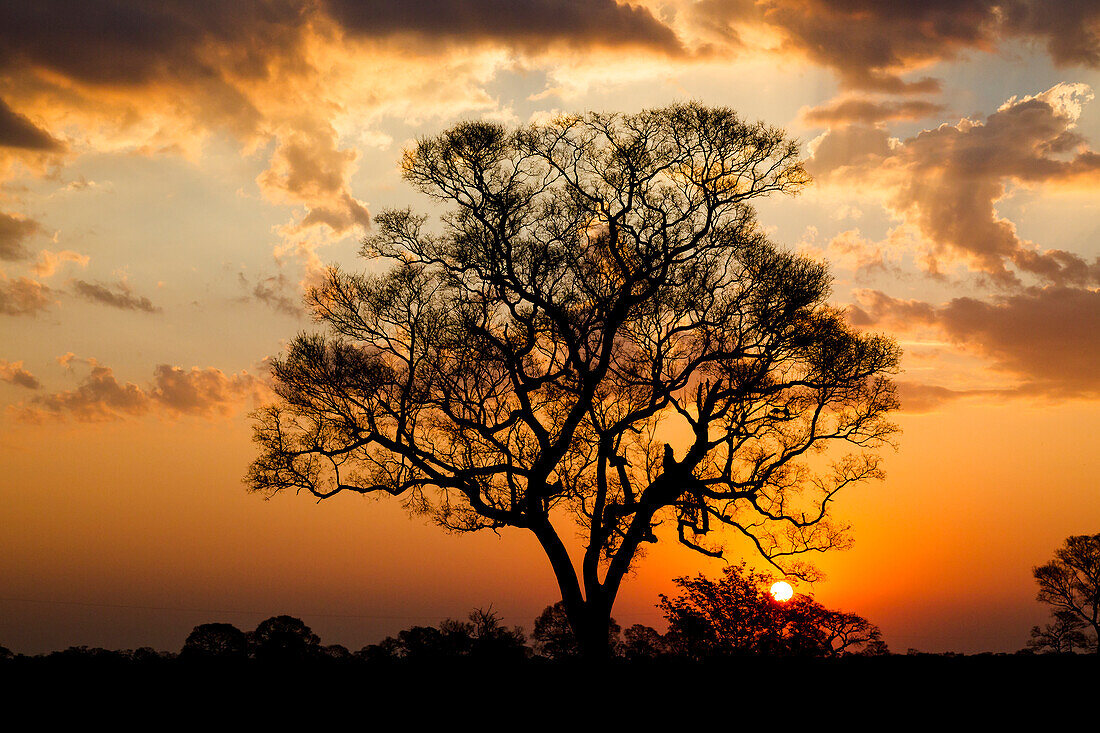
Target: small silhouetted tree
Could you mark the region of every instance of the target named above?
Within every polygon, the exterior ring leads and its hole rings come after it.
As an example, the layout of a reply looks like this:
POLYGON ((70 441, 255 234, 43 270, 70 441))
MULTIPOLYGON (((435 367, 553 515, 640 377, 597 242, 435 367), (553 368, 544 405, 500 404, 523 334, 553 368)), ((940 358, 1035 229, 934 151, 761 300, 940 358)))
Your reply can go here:
POLYGON ((1070 536, 1056 552, 1053 560, 1041 566, 1033 568, 1033 574, 1039 586, 1038 600, 1051 605, 1055 614, 1055 624, 1064 623, 1056 615, 1063 612, 1081 621, 1087 636, 1087 646, 1100 655, 1100 550, 1100 534, 1070 536))
POLYGON ((607 657, 612 606, 640 551, 664 524, 685 546, 715 557, 723 551, 714 529, 728 526, 766 558, 795 574, 794 556, 847 545, 846 528, 830 521, 829 509, 843 486, 881 476, 876 451, 895 432, 885 416, 898 405, 892 381, 900 353, 890 338, 855 331, 829 302, 831 279, 825 266, 773 246, 757 227, 752 200, 774 193, 795 193, 808 182, 796 144, 775 128, 743 122, 730 110, 687 103, 630 115, 589 113, 513 130, 489 122, 467 122, 420 141, 403 155, 403 178, 449 209, 438 228, 410 210, 382 210, 362 248, 375 275, 330 270, 306 300, 328 333, 298 336, 272 368, 278 402, 256 413, 255 439, 261 449, 246 478, 251 489, 269 496, 288 489, 326 499, 343 492, 391 494, 448 530, 462 532, 513 527, 533 534, 549 559, 576 642, 587 657, 607 657), (571 518, 583 533, 581 557, 571 560, 560 525, 571 518), (819 455, 829 445, 846 446, 830 458, 819 455))
POLYGON ((623 639, 620 647, 622 656, 629 660, 633 661, 657 659, 668 655, 669 651, 668 644, 664 636, 654 628, 640 624, 634 624, 623 631, 623 639))
POLYGON ((1027 643, 1027 648, 1033 652, 1044 653, 1073 653, 1078 650, 1085 651, 1090 651, 1093 644, 1091 640, 1085 633, 1086 625, 1078 616, 1068 611, 1062 610, 1054 612, 1052 622, 1047 624, 1043 627, 1034 626, 1031 631, 1031 638, 1027 643))
POLYGON ((135 663, 148 665, 158 663, 175 656, 167 653, 162 653, 151 647, 146 646, 131 650, 126 653, 129 659, 135 663))
POLYGON ((888 654, 888 648, 882 638, 878 627, 857 614, 827 609, 815 600, 807 596, 801 595, 784 604, 771 603, 779 606, 780 617, 788 625, 783 634, 787 641, 787 652, 797 654, 820 655, 834 657, 855 653, 872 656, 888 654))
POLYGON ((318 655, 320 651, 320 639, 301 619, 285 615, 280 615, 263 620, 249 636, 250 646, 253 655, 256 659, 264 661, 284 662, 301 661, 318 655))
POLYGON ((347 661, 353 658, 352 654, 347 647, 339 644, 323 645, 318 649, 318 653, 322 658, 337 661, 347 661))
POLYGON ((231 659, 242 659, 248 656, 249 647, 247 635, 232 624, 224 623, 209 623, 196 626, 186 639, 180 654, 184 659, 208 658, 231 659))
POLYGON ((400 658, 412 662, 427 662, 456 657, 468 650, 468 637, 464 630, 444 623, 442 629, 431 626, 413 626, 399 632, 397 636, 397 650, 400 658))
POLYGON ((479 660, 504 662, 524 660, 528 655, 529 651, 526 645, 526 638, 522 628, 517 626, 509 629, 502 624, 500 616, 490 609, 477 609, 471 612, 468 618, 471 629, 471 637, 470 656, 479 660))
POLYGON ((400 644, 396 638, 392 637, 386 637, 380 643, 367 645, 354 654, 355 657, 370 664, 384 664, 394 662, 400 658, 400 644))
POLYGON ((379 644, 365 646, 356 656, 369 662, 391 662, 399 660, 411 663, 436 662, 446 660, 467 659, 490 662, 518 661, 526 658, 528 652, 522 627, 508 628, 502 625, 499 615, 490 608, 471 611, 466 622, 447 618, 438 627, 426 626, 413 626, 399 632, 396 637, 388 637, 379 644))
POLYGON ((682 591, 675 599, 662 595, 659 605, 670 625, 664 639, 674 654, 694 659, 744 655, 794 656, 841 656, 849 654, 884 654, 888 651, 878 628, 858 615, 828 609, 808 596, 801 594, 786 602, 777 602, 768 592, 774 578, 748 567, 743 563, 725 567, 722 579, 715 581, 700 575, 694 578, 681 577, 673 581, 682 591))

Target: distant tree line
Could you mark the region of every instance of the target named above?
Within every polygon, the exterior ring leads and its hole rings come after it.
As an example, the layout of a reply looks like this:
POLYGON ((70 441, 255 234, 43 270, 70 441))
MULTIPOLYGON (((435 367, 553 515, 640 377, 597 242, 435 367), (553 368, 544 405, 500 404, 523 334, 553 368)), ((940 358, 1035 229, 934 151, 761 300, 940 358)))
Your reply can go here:
MULTIPOLYGON (((803 594, 783 604, 768 596, 769 577, 746 568, 744 563, 727 567, 722 579, 714 582, 701 576, 674 580, 681 593, 673 599, 663 596, 659 605, 669 625, 664 634, 649 626, 636 624, 624 629, 612 621, 609 630, 609 647, 616 658, 627 660, 698 660, 744 656, 836 657, 854 654, 868 655, 889 653, 877 627, 857 615, 830 610, 803 594)), ((120 651, 75 646, 46 656, 51 659, 149 662, 177 658, 185 662, 243 662, 250 660, 262 663, 337 662, 379 664, 417 664, 464 660, 494 663, 518 663, 526 661, 566 661, 581 658, 581 649, 575 638, 562 601, 547 607, 535 620, 530 641, 521 627, 507 627, 493 609, 475 609, 463 621, 448 619, 435 626, 416 625, 354 652, 339 644, 326 645, 301 619, 286 615, 269 617, 248 633, 229 623, 203 623, 191 631, 178 655, 148 648, 120 651)), ((12 653, 0 646, 0 659, 13 657, 12 653)))
MULTIPOLYGON (((640 623, 624 629, 611 618, 607 645, 614 657, 623 660, 705 660, 742 657, 784 657, 823 658, 885 656, 890 654, 878 627, 856 614, 828 609, 808 595, 800 594, 786 602, 776 601, 767 593, 773 578, 741 564, 727 566, 720 580, 683 577, 673 580, 679 592, 675 597, 661 596, 659 606, 668 624, 665 634, 640 623)), ((380 665, 466 660, 487 662, 564 661, 582 658, 582 650, 574 635, 563 601, 547 607, 535 620, 530 641, 521 627, 506 627, 492 608, 472 610, 465 621, 448 619, 435 626, 412 626, 354 653, 340 644, 325 645, 303 620, 285 615, 269 617, 248 633, 227 622, 196 625, 178 654, 157 651, 149 647, 120 651, 76 646, 40 657, 61 662, 115 662, 158 663, 166 660, 281 663, 328 661, 380 665)), ((1070 536, 1057 551, 1053 560, 1032 570, 1039 588, 1038 600, 1051 605, 1051 623, 1031 629, 1031 638, 1019 654, 1100 654, 1100 534, 1070 536)), ((0 664, 21 656, 0 645, 0 664)), ((959 656, 954 654, 925 655, 911 648, 906 656, 959 656)))

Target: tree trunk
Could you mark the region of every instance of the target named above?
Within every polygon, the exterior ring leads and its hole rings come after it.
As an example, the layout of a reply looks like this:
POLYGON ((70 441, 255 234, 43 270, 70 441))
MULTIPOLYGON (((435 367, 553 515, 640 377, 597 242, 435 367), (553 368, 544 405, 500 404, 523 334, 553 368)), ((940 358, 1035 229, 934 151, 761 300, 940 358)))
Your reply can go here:
POLYGON ((613 657, 612 639, 610 639, 610 628, 612 628, 612 607, 613 599, 609 599, 603 589, 588 589, 587 597, 577 610, 569 614, 569 620, 582 659, 593 664, 604 664, 613 657))
POLYGON ((612 657, 610 633, 611 624, 610 605, 598 596, 586 599, 575 619, 571 614, 570 620, 582 659, 588 663, 599 664, 608 662, 612 657))

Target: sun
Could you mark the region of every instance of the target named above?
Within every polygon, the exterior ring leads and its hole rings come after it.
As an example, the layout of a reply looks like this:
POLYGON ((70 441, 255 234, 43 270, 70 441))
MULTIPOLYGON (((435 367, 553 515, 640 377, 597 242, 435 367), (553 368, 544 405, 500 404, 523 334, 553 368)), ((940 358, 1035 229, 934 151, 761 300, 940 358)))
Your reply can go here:
POLYGON ((784 581, 778 581, 772 585, 769 592, 776 601, 781 602, 785 602, 789 600, 793 597, 794 593, 792 586, 784 581))

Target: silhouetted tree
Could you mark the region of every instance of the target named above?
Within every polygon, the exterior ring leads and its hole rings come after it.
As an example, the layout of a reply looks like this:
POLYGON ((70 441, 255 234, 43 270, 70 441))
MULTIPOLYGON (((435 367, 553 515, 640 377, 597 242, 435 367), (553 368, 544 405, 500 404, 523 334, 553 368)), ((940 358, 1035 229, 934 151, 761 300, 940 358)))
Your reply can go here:
POLYGON ((259 660, 281 662, 299 661, 319 655, 320 647, 320 639, 301 619, 285 615, 280 615, 263 620, 249 636, 250 646, 254 657, 259 660))
POLYGON ((453 532, 515 527, 532 533, 549 558, 577 644, 590 657, 607 656, 612 605, 631 566, 662 521, 676 528, 679 542, 708 555, 722 554, 711 530, 726 524, 771 562, 845 545, 847 538, 827 513, 838 489, 881 474, 875 450, 895 432, 884 416, 898 404, 888 375, 897 369, 899 351, 892 339, 855 332, 827 302, 831 280, 824 265, 778 249, 758 230, 750 201, 766 194, 795 192, 808 182, 794 144, 779 130, 742 122, 732 111, 687 104, 628 115, 591 113, 515 130, 485 122, 469 122, 418 142, 402 159, 404 179, 451 208, 437 229, 409 210, 382 210, 361 253, 391 263, 370 276, 332 269, 306 299, 328 334, 298 336, 272 368, 279 401, 256 413, 255 439, 261 449, 246 478, 252 490, 269 495, 291 488, 325 499, 343 492, 388 493, 453 532), (570 515, 584 531, 583 557, 572 563, 558 525, 570 515), (802 461, 830 444, 855 450, 832 461, 802 461))
POLYGON ((186 639, 180 654, 185 658, 220 658, 224 659, 235 658, 243 659, 248 656, 249 647, 247 635, 232 624, 222 623, 208 623, 196 626, 186 639))
POLYGON ((1077 650, 1090 651, 1093 643, 1085 633, 1086 626, 1084 621, 1070 611, 1061 610, 1053 613, 1053 622, 1046 625, 1042 628, 1034 626, 1031 631, 1031 638, 1027 643, 1027 649, 1040 653, 1073 653, 1077 650))
POLYGON ((399 657, 412 662, 427 662, 449 657, 455 657, 465 652, 467 637, 451 627, 444 630, 430 626, 414 626, 399 632, 397 637, 399 657))
POLYGON ((46 658, 64 663, 85 664, 94 663, 100 665, 117 663, 126 661, 126 656, 120 651, 107 649, 100 647, 90 647, 82 645, 72 646, 60 651, 51 652, 46 658))
POLYGON ((1033 574, 1039 586, 1038 600, 1052 605, 1055 613, 1064 612, 1080 620, 1086 628, 1088 647, 1100 655, 1100 550, 1100 534, 1070 536, 1056 552, 1053 560, 1041 566, 1033 568, 1033 574))
POLYGON ((15 654, 9 649, 3 646, 0 646, 0 662, 7 661, 11 660, 15 658, 15 654))
POLYGON ((377 644, 373 644, 367 645, 354 654, 356 657, 370 664, 376 664, 392 662, 396 660, 400 657, 400 645, 397 639, 393 637, 387 637, 377 644))
POLYGON ((869 655, 881 655, 889 653, 878 627, 856 614, 828 609, 810 597, 801 595, 784 604, 771 603, 780 607, 780 617, 786 621, 787 627, 784 633, 788 653, 819 655, 834 657, 854 653, 869 655))
POLYGON ((490 609, 474 609, 468 616, 468 621, 444 620, 438 627, 426 626, 414 626, 399 632, 397 637, 388 637, 379 644, 365 646, 356 656, 372 663, 401 660, 412 663, 435 662, 445 660, 468 659, 497 662, 518 661, 527 657, 524 632, 520 627, 506 628, 500 622, 500 617, 490 609))
POLYGON ((166 653, 163 654, 151 647, 146 646, 124 652, 131 661, 141 664, 150 664, 160 662, 166 659, 170 659, 173 655, 166 653))
POLYGON ((338 661, 346 661, 353 658, 351 653, 346 646, 338 644, 320 646, 317 653, 323 658, 338 661))
POLYGON ((660 658, 669 654, 669 648, 665 637, 652 627, 640 624, 635 624, 624 630, 622 642, 620 648, 622 656, 632 661, 660 658))
POLYGON ((858 615, 827 609, 811 598, 801 594, 786 602, 776 602, 768 592, 773 579, 742 564, 725 567, 723 578, 713 581, 701 575, 694 578, 683 577, 673 580, 682 592, 673 600, 662 594, 659 605, 670 625, 664 640, 675 654, 695 659, 742 655, 842 656, 850 653, 885 654, 887 650, 879 629, 858 615))
POLYGON ((765 588, 771 581, 770 576, 761 574, 743 563, 726 566, 722 579, 713 581, 700 574, 694 578, 681 577, 673 581, 682 592, 672 599, 662 594, 658 605, 669 623, 666 639, 676 654, 696 659, 727 655, 775 652, 779 647, 780 624, 777 615, 777 605, 768 597, 765 588))
POLYGON ((509 629, 502 624, 499 616, 490 608, 473 610, 468 617, 471 630, 471 642, 470 655, 478 660, 506 662, 524 660, 528 655, 529 650, 526 646, 526 638, 521 627, 516 626, 509 629))
MULTIPOLYGON (((547 606, 535 621, 532 633, 535 652, 541 656, 553 660, 573 659, 582 655, 582 650, 569 619, 564 602, 560 601, 550 606, 547 606)), ((612 617, 608 625, 608 636, 606 647, 612 656, 617 650, 621 628, 612 617)))

